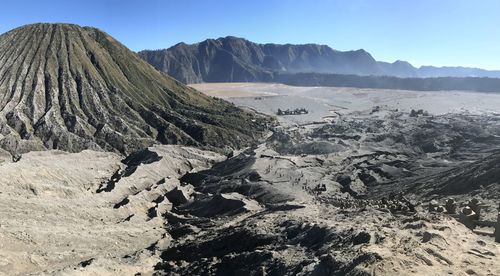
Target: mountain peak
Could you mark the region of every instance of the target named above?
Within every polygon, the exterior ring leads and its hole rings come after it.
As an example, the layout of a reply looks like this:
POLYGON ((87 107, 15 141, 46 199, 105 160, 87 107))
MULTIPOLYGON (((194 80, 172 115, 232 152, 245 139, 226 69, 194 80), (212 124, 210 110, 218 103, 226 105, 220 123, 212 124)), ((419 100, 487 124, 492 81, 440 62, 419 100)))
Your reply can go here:
POLYGON ((112 37, 96 28, 60 23, 40 23, 20 27, 0 36, 0 53, 6 53, 0 60, 0 74, 5 77, 0 81, 0 132, 2 136, 0 147, 14 153, 46 149, 60 149, 68 151, 79 151, 85 149, 107 150, 128 153, 156 143, 175 143, 213 148, 236 147, 245 145, 256 137, 258 124, 251 121, 253 116, 223 101, 208 97, 157 71, 112 37))
POLYGON ((232 36, 224 36, 226 37, 221 37, 216 40, 239 40, 248 41, 245 39, 240 37, 232 36))

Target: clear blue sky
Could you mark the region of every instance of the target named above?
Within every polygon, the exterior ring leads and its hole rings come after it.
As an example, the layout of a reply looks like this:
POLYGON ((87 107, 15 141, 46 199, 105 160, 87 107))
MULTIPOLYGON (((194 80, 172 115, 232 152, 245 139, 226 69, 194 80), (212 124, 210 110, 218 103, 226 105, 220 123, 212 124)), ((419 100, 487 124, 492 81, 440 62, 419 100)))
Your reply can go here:
POLYGON ((97 27, 109 33, 133 50, 165 48, 182 41, 191 43, 210 38, 232 35, 246 38, 255 42, 292 43, 313 43, 326 44, 338 50, 364 49, 370 52, 376 59, 385 61, 406 60, 415 65, 457 65, 481 67, 488 69, 500 69, 500 0, 268 0, 116 0, 0 0, 0 34, 23 24, 39 22, 64 22, 97 27))

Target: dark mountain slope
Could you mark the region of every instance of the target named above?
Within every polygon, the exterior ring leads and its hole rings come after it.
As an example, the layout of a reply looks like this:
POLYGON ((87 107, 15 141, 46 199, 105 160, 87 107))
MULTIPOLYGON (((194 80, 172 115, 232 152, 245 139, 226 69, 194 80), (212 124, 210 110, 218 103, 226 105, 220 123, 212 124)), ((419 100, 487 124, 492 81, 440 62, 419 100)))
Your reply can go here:
POLYGON ((239 147, 253 141, 262 125, 253 116, 224 101, 211 98, 160 73, 110 36, 94 28, 63 24, 35 24, 21 27, 0 36, 0 147, 13 152, 46 149, 60 149, 70 151, 79 151, 85 149, 102 149, 128 153, 156 142, 177 143, 196 146, 217 147, 239 147))

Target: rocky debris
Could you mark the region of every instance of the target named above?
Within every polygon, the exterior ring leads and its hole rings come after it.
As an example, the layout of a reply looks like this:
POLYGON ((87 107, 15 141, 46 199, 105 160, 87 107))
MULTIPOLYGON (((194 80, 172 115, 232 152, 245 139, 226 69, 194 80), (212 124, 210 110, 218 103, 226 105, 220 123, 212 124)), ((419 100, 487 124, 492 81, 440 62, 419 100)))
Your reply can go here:
POLYGON ((444 201, 446 202, 444 207, 440 205, 437 200, 433 200, 428 203, 428 212, 433 213, 445 213, 456 219, 466 227, 474 231, 475 234, 494 237, 498 230, 497 220, 484 220, 484 217, 480 214, 484 214, 483 209, 488 210, 490 206, 480 203, 477 198, 473 198, 460 204, 460 209, 457 215, 457 209, 459 205, 453 198, 449 198, 444 201), (484 228, 489 228, 494 230, 484 230, 484 228))
POLYGON ((409 116, 412 117, 425 116, 429 116, 429 113, 428 112, 423 110, 423 109, 416 110, 412 109, 409 116))
POLYGON ((450 198, 446 200, 445 207, 447 213, 450 214, 456 214, 457 206, 457 204, 454 199, 450 198))
MULTIPOLYGON (((173 219, 169 231, 190 225, 200 229, 194 241, 186 235, 181 236, 157 265, 158 274, 211 274, 238 272, 250 274, 263 271, 270 274, 340 274, 371 274, 391 275, 397 271, 411 274, 460 273, 471 270, 485 274, 498 274, 497 249, 492 239, 478 235, 446 214, 446 193, 429 193, 431 185, 419 191, 418 179, 433 179, 435 184, 440 183, 438 177, 444 172, 453 170, 458 166, 466 166, 489 154, 496 147, 497 119, 495 115, 482 117, 468 114, 410 117, 408 113, 380 109, 374 117, 367 117, 365 113, 346 115, 335 123, 294 126, 276 131, 265 144, 231 157, 208 170, 188 174, 181 178, 194 186, 198 195, 193 200, 207 202, 215 196, 235 191, 259 203, 261 210, 232 213, 223 212, 208 219, 190 214, 189 210, 173 219), (293 149, 311 141, 343 144, 346 150, 342 152, 319 152, 311 149, 296 156, 293 149), (262 244, 248 244, 242 248, 227 237, 244 230, 249 239, 261 240, 262 244), (213 247, 225 243, 223 258, 212 252, 205 253, 199 246, 208 244, 213 247), (355 199, 346 187, 363 191, 355 199), (483 126, 479 129, 467 125, 471 123, 483 126), (452 120, 453 128, 442 127, 452 120), (431 214, 427 203, 433 199, 431 214), (484 261, 492 265, 484 269, 484 261), (283 196, 285 200, 275 201, 283 196)), ((495 197, 495 183, 481 188, 473 183, 468 189, 482 199, 495 197)), ((457 206, 471 198, 468 194, 453 195, 457 206)), ((480 213, 489 216, 492 210, 485 209, 480 213)))
POLYGON ((186 187, 178 186, 173 189, 167 193, 166 192, 165 197, 174 205, 172 206, 177 206, 185 203, 189 201, 191 197, 193 190, 186 187))
POLYGON ((416 211, 416 203, 412 202, 406 198, 400 193, 401 194, 395 195, 389 195, 389 198, 387 198, 383 197, 380 201, 376 202, 376 206, 382 210, 388 210, 392 213, 410 214, 414 214, 416 211))
POLYGON ((340 183, 342 185, 341 192, 348 193, 351 197, 355 198, 359 198, 363 196, 364 188, 362 185, 360 188, 359 184, 356 188, 355 182, 353 182, 349 175, 341 175, 339 176, 338 176, 336 181, 340 183))
POLYGON ((445 208, 441 205, 435 200, 431 200, 428 204, 428 211, 430 212, 434 212, 441 213, 445 211, 445 208))
POLYGON ((479 218, 477 214, 469 207, 467 206, 462 209, 460 213, 459 221, 469 228, 472 229, 476 226, 475 225, 474 221, 478 219, 479 218))
POLYGON ((131 201, 127 198, 124 198, 124 199, 114 205, 113 208, 117 209, 126 205, 131 201))
POLYGON ((169 233, 172 237, 174 239, 178 239, 185 236, 190 235, 194 235, 200 232, 202 230, 194 225, 186 224, 178 227, 176 227, 170 230, 169 233))
POLYGON ((478 220, 481 215, 481 210, 482 206, 480 206, 479 200, 476 198, 472 198, 467 204, 467 205, 473 212, 477 214, 477 218, 478 220))
POLYGON ((189 204, 183 206, 179 208, 180 212, 200 217, 210 217, 230 215, 234 215, 242 212, 246 212, 260 210, 261 208, 257 202, 248 199, 237 193, 230 193, 226 194, 219 194, 199 199, 189 204))
POLYGON ((82 267, 83 268, 84 268, 90 265, 94 260, 94 258, 93 258, 86 260, 79 263, 78 265, 82 267))
MULTIPOLYGON (((328 273, 348 274, 363 273, 366 267, 376 267, 380 271, 385 271, 382 263, 388 264, 392 257, 379 253, 378 248, 387 246, 391 236, 406 236, 404 244, 412 243, 417 249, 405 245, 404 254, 410 263, 420 259, 424 266, 456 267, 450 256, 434 245, 447 243, 454 237, 442 232, 451 227, 460 228, 461 224, 447 226, 449 222, 438 216, 428 216, 417 201, 402 193, 392 193, 381 199, 354 198, 347 192, 341 198, 342 187, 352 182, 349 175, 340 176, 334 179, 338 186, 332 187, 319 181, 313 184, 295 185, 294 172, 301 171, 297 174, 299 181, 307 176, 306 171, 314 171, 317 167, 306 165, 305 170, 300 164, 308 164, 299 158, 283 159, 260 153, 268 150, 257 148, 252 151, 246 151, 215 165, 211 169, 187 174, 181 178, 183 182, 191 183, 198 195, 190 202, 172 212, 182 214, 182 219, 166 218, 172 223, 168 232, 178 233, 179 239, 175 244, 161 254, 162 261, 156 264, 157 274, 204 274, 245 273, 251 275, 260 271, 272 274, 301 274, 328 273), (299 208, 275 208, 297 199, 299 189, 309 196, 303 198, 299 208), (273 203, 272 197, 279 197, 288 189, 294 190, 295 198, 279 203, 273 203), (312 208, 317 204, 328 207, 328 211, 320 211, 320 217, 335 220, 326 222, 314 217, 312 208), (260 208, 241 211, 245 198, 253 198, 260 208), (184 231, 191 233, 191 228, 200 229, 196 233, 196 240, 190 240, 184 231), (227 191, 237 191, 238 200, 228 200, 227 191), (260 191, 257 187, 266 189, 266 197, 255 196, 260 191), (359 225, 364 229, 342 227, 341 225, 359 225), (367 222, 367 216, 374 217, 373 225, 367 222), (247 239, 253 242, 235 243, 239 239, 247 239), (291 219, 300 214, 305 215, 295 221, 291 219), (336 253, 327 253, 329 247, 336 253), (336 194, 337 198, 327 195, 330 193, 336 194), (287 178, 281 185, 280 178, 287 178), (361 251, 350 252, 359 247, 361 251), (360 221, 352 221, 357 216, 360 221), (317 223, 305 223, 309 220, 317 223), (277 190, 268 188, 276 186, 277 190)), ((462 229, 461 235, 475 235, 462 229)), ((455 241, 457 246, 462 246, 460 241, 455 241)), ((401 246, 401 240, 393 246, 401 246)))
POLYGON ((352 239, 353 245, 365 244, 370 242, 372 237, 371 237, 370 233, 365 232, 361 232, 357 234, 356 234, 353 239, 353 241, 352 239))
POLYGON ((133 174, 141 164, 149 164, 160 161, 162 158, 155 152, 151 151, 147 148, 142 150, 135 152, 131 154, 121 161, 125 166, 123 169, 120 169, 115 172, 108 181, 102 183, 96 191, 96 193, 109 192, 113 190, 115 186, 123 177, 127 177, 133 174))
MULTIPOLYGON (((348 244, 360 246, 370 241, 370 235, 364 232, 356 233, 340 233, 328 227, 312 224, 303 224, 298 221, 282 219, 273 216, 274 223, 264 214, 257 214, 258 217, 247 222, 243 221, 233 228, 227 228, 215 234, 205 233, 199 236, 198 242, 189 240, 165 251, 161 255, 162 261, 155 267, 159 275, 172 273, 187 274, 205 274, 210 272, 215 274, 236 273, 243 273, 249 275, 259 275, 259 271, 265 271, 265 273, 281 275, 295 273, 307 274, 323 270, 325 265, 321 260, 330 252, 348 244), (276 229, 283 228, 283 231, 263 231, 251 226, 260 220, 268 222, 267 226, 276 229)), ((329 255, 337 260, 327 266, 331 273, 346 273, 357 269, 356 265, 373 263, 380 258, 376 253, 359 253, 351 251, 352 256, 329 255)))
MULTIPOLYGON (((145 149, 138 151, 131 154, 125 158, 122 162, 123 163, 127 166, 132 168, 135 170, 139 165, 144 164, 149 164, 160 161, 163 157, 159 156, 156 152, 152 151, 149 149, 145 149)), ((128 173, 132 175, 133 172, 128 173)), ((131 170, 133 169, 128 169, 131 170)))

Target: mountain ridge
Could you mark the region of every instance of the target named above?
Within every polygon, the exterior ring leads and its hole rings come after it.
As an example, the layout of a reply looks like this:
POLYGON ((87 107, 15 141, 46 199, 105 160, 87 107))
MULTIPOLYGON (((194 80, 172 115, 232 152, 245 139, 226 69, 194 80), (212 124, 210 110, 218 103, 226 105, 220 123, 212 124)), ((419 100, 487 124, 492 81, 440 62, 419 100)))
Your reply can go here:
POLYGON ((185 83, 212 82, 268 81, 272 79, 274 74, 314 73, 355 75, 366 76, 386 76, 407 78, 452 77, 489 77, 500 78, 500 72, 468 67, 448 67, 422 66, 417 68, 406 61, 398 60, 392 63, 375 60, 370 53, 363 49, 344 51, 336 50, 327 45, 309 43, 305 44, 295 44, 255 43, 246 39, 233 36, 227 36, 214 39, 209 39, 193 44, 179 43, 167 49, 145 50, 138 52, 139 56, 151 64, 157 69, 185 83))

